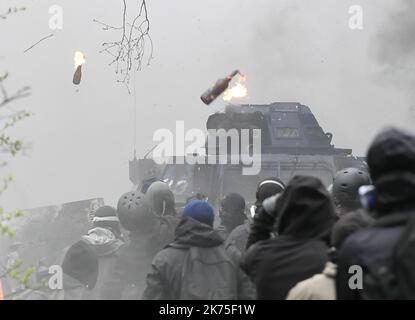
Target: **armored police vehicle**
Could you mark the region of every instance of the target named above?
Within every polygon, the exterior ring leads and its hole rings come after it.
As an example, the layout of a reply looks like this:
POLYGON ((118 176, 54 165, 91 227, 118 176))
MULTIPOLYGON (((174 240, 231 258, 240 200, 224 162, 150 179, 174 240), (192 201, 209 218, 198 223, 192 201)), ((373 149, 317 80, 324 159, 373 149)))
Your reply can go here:
MULTIPOLYGON (((240 133, 243 129, 249 129, 251 133, 249 138, 252 144, 254 129, 259 129, 261 141, 260 168, 255 175, 244 174, 247 165, 242 162, 231 161, 211 163, 200 163, 190 164, 182 161, 178 161, 161 166, 156 165, 151 157, 130 161, 130 180, 139 189, 150 179, 159 179, 166 182, 174 193, 179 206, 185 204, 186 200, 198 193, 202 194, 208 198, 210 202, 216 206, 222 197, 228 193, 237 192, 244 196, 248 203, 253 203, 258 182, 269 177, 278 177, 286 184, 294 175, 308 175, 320 178, 327 187, 331 184, 335 173, 339 170, 348 167, 353 167, 365 169, 366 165, 363 158, 354 157, 351 149, 344 149, 336 148, 332 143, 332 133, 324 132, 308 106, 293 102, 277 102, 267 105, 228 105, 223 113, 216 113, 210 116, 206 123, 207 131, 224 129, 221 132, 229 132, 233 129, 240 133)), ((209 144, 206 148, 206 156, 223 155, 217 146, 213 150, 209 144)), ((228 146, 226 152, 228 161, 232 155, 233 148, 228 146)), ((243 144, 239 139, 240 147, 237 152, 241 153, 245 152, 243 144)), ((248 152, 254 152, 254 148, 249 148, 248 152)))

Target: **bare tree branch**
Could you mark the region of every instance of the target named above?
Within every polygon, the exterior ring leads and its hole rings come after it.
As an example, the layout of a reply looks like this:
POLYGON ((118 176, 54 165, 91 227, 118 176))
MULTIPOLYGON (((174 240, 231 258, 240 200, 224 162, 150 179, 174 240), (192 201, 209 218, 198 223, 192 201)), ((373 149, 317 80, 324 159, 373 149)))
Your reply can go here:
POLYGON ((21 11, 25 11, 26 9, 26 7, 9 7, 7 11, 3 13, 0 13, 0 19, 4 19, 3 20, 7 19, 8 16, 12 14, 17 13, 21 11))
POLYGON ((51 34, 49 35, 45 37, 44 37, 34 44, 25 50, 23 53, 25 53, 30 50, 37 45, 43 41, 49 38, 54 36, 54 34, 51 34))
POLYGON ((9 95, 5 88, 3 83, 8 77, 8 73, 6 73, 2 76, 0 76, 0 90, 2 97, 2 99, 0 99, 0 108, 4 107, 10 103, 11 102, 15 100, 27 97, 30 95, 30 87, 26 86, 18 90, 18 91, 11 95, 9 95))
POLYGON ((145 58, 146 50, 146 42, 150 43, 150 50, 147 61, 148 66, 153 56, 153 43, 150 34, 150 23, 146 4, 146 0, 140 0, 139 10, 131 23, 127 21, 128 10, 126 0, 123 0, 123 4, 122 25, 118 27, 99 21, 95 19, 93 21, 101 26, 104 31, 114 31, 122 33, 119 41, 111 42, 106 42, 102 44, 103 49, 99 52, 107 54, 113 58, 109 64, 111 66, 115 65, 115 72, 117 76, 117 82, 125 85, 129 92, 130 72, 133 70, 141 70, 143 61, 147 59, 145 58))
POLYGON ((9 96, 3 84, 3 80, 4 82, 6 76, 7 79, 7 73, 5 77, 0 78, 0 90, 3 96, 3 98, 0 102, 0 108, 5 106, 12 101, 23 98, 28 97, 30 94, 30 87, 24 87, 20 89, 16 92, 13 95, 9 96))

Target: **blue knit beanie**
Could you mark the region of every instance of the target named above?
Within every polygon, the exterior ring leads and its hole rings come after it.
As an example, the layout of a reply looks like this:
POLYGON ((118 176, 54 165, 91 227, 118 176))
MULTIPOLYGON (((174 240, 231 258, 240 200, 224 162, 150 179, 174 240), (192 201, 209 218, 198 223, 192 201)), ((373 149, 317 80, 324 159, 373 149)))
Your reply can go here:
POLYGON ((182 212, 182 217, 190 217, 198 221, 212 226, 213 225, 214 217, 214 211, 212 207, 207 201, 199 200, 193 200, 186 205, 182 212))

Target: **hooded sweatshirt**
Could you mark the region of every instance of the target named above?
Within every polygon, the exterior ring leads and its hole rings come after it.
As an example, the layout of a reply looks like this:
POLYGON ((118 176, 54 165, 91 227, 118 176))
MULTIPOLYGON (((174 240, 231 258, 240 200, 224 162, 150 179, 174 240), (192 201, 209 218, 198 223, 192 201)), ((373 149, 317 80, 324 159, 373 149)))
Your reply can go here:
POLYGON ((246 253, 242 266, 256 286, 258 299, 285 299, 290 289, 299 282, 323 271, 328 258, 328 241, 331 228, 335 220, 334 207, 327 191, 318 178, 298 176, 292 179, 284 192, 277 200, 276 209, 280 217, 278 228, 279 236, 275 239, 271 239, 258 242, 251 246, 246 253))
POLYGON ((368 150, 367 161, 371 177, 376 190, 376 215, 381 216, 386 215, 393 211, 409 211, 415 208, 415 136, 400 130, 392 128, 382 131, 375 139, 368 150))
POLYGON ((97 255, 98 259, 99 266, 99 270, 97 282, 94 289, 90 290, 85 298, 89 300, 94 300, 99 299, 102 289, 103 284, 110 278, 112 274, 111 274, 115 264, 116 258, 116 254, 123 243, 121 240, 117 239, 113 233, 109 229, 97 227, 88 231, 88 235, 83 236, 82 239, 89 243, 97 255))
MULTIPOLYGON (((376 190, 376 202, 374 210, 375 221, 371 227, 358 231, 347 238, 341 248, 338 258, 338 274, 336 278, 336 284, 338 299, 344 300, 359 299, 391 299, 393 284, 380 283, 379 278, 386 282, 394 272, 386 271, 394 269, 400 240, 406 225, 414 224, 415 202, 415 136, 400 130, 390 128, 379 133, 368 150, 367 160, 372 180, 376 190), (363 290, 350 290, 348 284, 350 277, 348 270, 351 265, 359 265, 365 270, 372 270, 364 274, 364 281, 363 290), (375 276, 373 270, 385 272, 381 277, 375 276), (382 286, 387 286, 388 290, 383 290, 382 286), (373 275, 377 280, 371 280, 373 275)), ((409 271, 404 282, 412 284, 415 274, 409 271)), ((401 299, 406 298, 398 293, 393 299, 401 299)), ((415 270, 415 261, 412 266, 408 266, 408 270, 415 270)), ((415 230, 409 230, 409 232, 415 232, 415 230)))
MULTIPOLYGON (((211 253, 222 257, 231 261, 235 269, 235 275, 238 279, 238 288, 235 296, 242 297, 246 299, 252 298, 252 290, 249 286, 248 278, 242 272, 235 261, 226 251, 221 237, 218 232, 208 225, 188 217, 181 219, 175 233, 175 240, 164 249, 157 254, 152 263, 151 270, 147 276, 147 287, 142 298, 146 300, 167 299, 180 299, 181 295, 182 279, 183 266, 190 248, 195 247, 205 250, 211 250, 211 253)), ((206 286, 211 285, 206 282, 206 286)), ((203 282, 205 279, 199 279, 203 282)))
MULTIPOLYGON (((331 256, 331 261, 327 262, 326 266, 323 272, 320 274, 315 275, 311 278, 298 283, 295 287, 290 290, 287 300, 336 300, 337 295, 335 281, 337 273, 336 257, 335 252, 332 251, 331 256)), ((373 218, 369 216, 366 212, 361 209, 348 213, 340 217, 333 227, 331 235, 331 245, 338 249, 347 237, 360 229, 365 228, 374 222, 373 218)))
POLYGON ((87 295, 87 290, 92 290, 96 284, 99 272, 99 267, 98 258, 95 252, 89 244, 85 240, 80 240, 69 248, 62 263, 64 296, 65 300, 78 300, 85 299, 85 295, 87 295))

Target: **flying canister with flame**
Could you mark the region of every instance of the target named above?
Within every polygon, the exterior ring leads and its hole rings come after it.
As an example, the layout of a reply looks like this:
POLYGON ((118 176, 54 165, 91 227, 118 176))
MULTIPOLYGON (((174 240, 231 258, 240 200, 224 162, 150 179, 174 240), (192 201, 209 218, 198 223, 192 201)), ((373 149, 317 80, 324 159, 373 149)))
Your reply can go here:
POLYGON ((225 78, 221 79, 218 80, 213 87, 209 88, 207 91, 202 94, 201 99, 206 105, 208 105, 213 102, 216 98, 228 89, 229 85, 229 84, 233 78, 234 77, 239 73, 240 74, 239 70, 235 70, 225 78))
POLYGON ((76 51, 75 54, 74 58, 75 68, 76 70, 73 77, 73 84, 78 85, 80 84, 82 77, 82 65, 86 62, 84 54, 82 52, 76 51))

